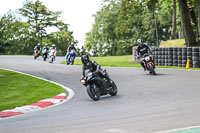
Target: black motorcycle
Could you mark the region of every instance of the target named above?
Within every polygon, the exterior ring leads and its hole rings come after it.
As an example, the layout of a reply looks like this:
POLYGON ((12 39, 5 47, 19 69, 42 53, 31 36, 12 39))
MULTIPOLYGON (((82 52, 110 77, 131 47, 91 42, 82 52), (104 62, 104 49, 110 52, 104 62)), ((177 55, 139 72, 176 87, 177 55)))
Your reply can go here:
POLYGON ((45 62, 48 56, 48 52, 49 51, 45 50, 43 52, 43 59, 45 62))
MULTIPOLYGON (((111 83, 105 78, 101 76, 100 76, 99 72, 86 72, 86 74, 85 78, 81 79, 81 83, 85 86, 86 86, 87 92, 91 99, 95 100, 93 101, 98 101, 100 98, 100 96, 110 94, 112 96, 118 95, 117 94, 118 90, 116 85, 114 81, 111 79, 110 78, 111 83)), ((106 70, 103 70, 103 73, 106 74, 107 74, 106 70)))

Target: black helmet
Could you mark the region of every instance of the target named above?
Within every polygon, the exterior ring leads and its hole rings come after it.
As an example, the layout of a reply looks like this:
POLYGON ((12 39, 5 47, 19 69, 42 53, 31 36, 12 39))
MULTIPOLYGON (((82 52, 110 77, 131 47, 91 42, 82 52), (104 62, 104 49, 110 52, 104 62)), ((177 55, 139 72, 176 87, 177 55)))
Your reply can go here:
POLYGON ((82 48, 80 50, 80 55, 84 55, 85 54, 85 50, 86 49, 82 48))
POLYGON ((86 65, 90 60, 88 56, 89 55, 83 55, 81 58, 82 64, 86 65))

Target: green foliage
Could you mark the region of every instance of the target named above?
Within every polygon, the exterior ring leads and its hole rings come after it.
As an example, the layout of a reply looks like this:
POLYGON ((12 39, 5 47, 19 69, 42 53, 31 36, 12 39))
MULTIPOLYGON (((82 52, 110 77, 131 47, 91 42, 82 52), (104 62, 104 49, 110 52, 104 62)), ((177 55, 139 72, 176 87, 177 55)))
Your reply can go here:
MULTIPOLYGON (((173 6, 173 1, 161 0, 104 0, 102 3, 102 8, 94 15, 95 21, 91 30, 86 35, 85 47, 92 51, 92 50, 96 51, 100 55, 118 55, 131 54, 133 46, 137 45, 136 40, 140 38, 145 42, 151 45, 156 45, 157 43, 156 29, 158 33, 158 42, 164 41, 170 39, 171 33, 173 30, 172 24, 173 6)), ((192 0, 188 0, 188 5, 190 9, 190 15, 195 33, 200 36, 200 27, 199 32, 195 24, 195 14, 200 14, 199 2, 192 0), (194 8, 194 12, 192 12, 194 8)), ((182 38, 184 31, 182 27, 181 16, 179 12, 179 5, 177 0, 176 3, 176 31, 175 36, 182 38)), ((197 20, 200 26, 200 15, 199 15, 197 20)))
POLYGON ((38 42, 39 42, 43 45, 42 46, 46 43, 50 44, 48 45, 56 44, 57 50, 57 54, 60 55, 65 55, 66 53, 67 47, 75 40, 73 36, 73 32, 68 30, 68 24, 63 23, 59 18, 61 13, 62 12, 53 12, 49 10, 38 0, 34 2, 30 1, 27 1, 24 5, 24 7, 18 10, 20 14, 15 14, 16 13, 10 12, 9 12, 0 17, 0 54, 10 54, 14 55, 19 54, 26 54, 30 55, 33 53, 33 49, 38 42), (55 26, 58 30, 57 32, 49 33, 46 32, 46 28, 51 27, 55 26), (21 13, 22 16, 26 18, 26 22, 22 22, 21 19, 17 18, 21 13))
POLYGON ((119 3, 113 0, 109 2, 107 3, 109 4, 104 5, 100 11, 99 11, 94 15, 95 19, 95 23, 94 23, 91 31, 86 34, 86 41, 85 46, 88 50, 92 50, 96 51, 97 55, 116 55, 117 45, 116 35, 114 31, 117 18, 117 15, 119 11, 119 3))
POLYGON ((27 20, 29 24, 29 28, 35 33, 35 37, 37 37, 39 43, 40 42, 42 45, 42 38, 46 36, 47 35, 46 28, 52 26, 57 26, 59 23, 58 19, 61 12, 54 12, 50 11, 38 0, 34 1, 36 2, 28 1, 24 4, 23 8, 20 8, 19 10, 21 15, 27 18, 27 20))
MULTIPOLYGON (((155 27, 156 22, 158 26, 159 40, 167 40, 169 36, 169 32, 168 30, 170 26, 168 22, 164 23, 159 22, 164 20, 158 18, 157 14, 154 13, 158 5, 157 6, 158 1, 156 0, 149 1, 143 0, 107 0, 103 2, 104 4, 100 10, 94 15, 95 19, 95 23, 94 23, 91 31, 86 34, 86 38, 85 47, 91 50, 96 51, 98 55, 123 55, 132 53, 132 47, 137 45, 136 39, 142 38, 146 42, 150 44, 155 44, 156 40, 155 27), (157 18, 157 23, 156 21, 157 18)), ((170 22, 172 18, 170 16, 169 20, 170 22)), ((159 2, 162 3, 162 1, 159 2)))

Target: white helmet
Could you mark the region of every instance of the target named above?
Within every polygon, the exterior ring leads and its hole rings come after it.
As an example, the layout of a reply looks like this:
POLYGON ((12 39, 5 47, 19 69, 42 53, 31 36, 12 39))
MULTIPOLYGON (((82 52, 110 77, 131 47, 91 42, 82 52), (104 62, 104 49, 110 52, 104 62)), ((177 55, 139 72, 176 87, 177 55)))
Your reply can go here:
POLYGON ((53 44, 52 47, 55 47, 55 44, 53 44))
POLYGON ((142 41, 143 40, 139 39, 138 38, 137 43, 142 43, 142 41))
POLYGON ((36 44, 39 46, 40 46, 40 43, 36 44))

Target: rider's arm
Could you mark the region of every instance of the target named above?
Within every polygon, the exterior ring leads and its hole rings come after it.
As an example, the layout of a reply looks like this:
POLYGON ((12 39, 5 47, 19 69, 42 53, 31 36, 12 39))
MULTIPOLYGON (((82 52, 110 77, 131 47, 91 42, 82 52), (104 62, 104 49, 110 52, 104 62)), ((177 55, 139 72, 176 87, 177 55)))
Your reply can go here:
POLYGON ((85 77, 85 70, 86 70, 84 66, 82 68, 83 73, 83 77, 85 77))
POLYGON ((75 52, 76 52, 76 48, 74 47, 75 52))
POLYGON ((99 71, 101 68, 101 66, 94 61, 92 61, 93 65, 96 67, 96 71, 99 71))
POLYGON ((135 50, 138 50, 136 52, 137 56, 140 56, 140 51, 139 47, 135 50))
POLYGON ((151 47, 150 47, 147 45, 146 45, 148 53, 148 54, 152 51, 151 47))

